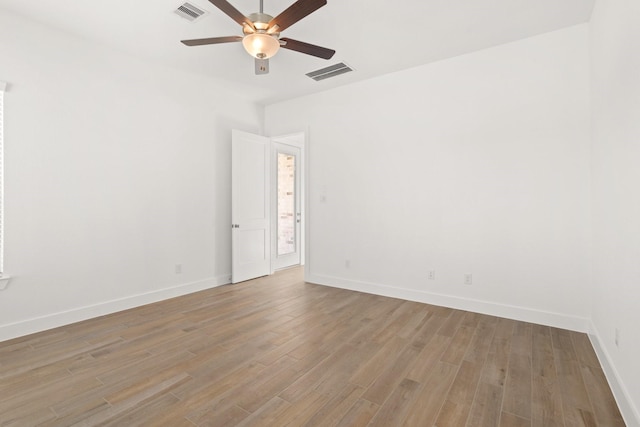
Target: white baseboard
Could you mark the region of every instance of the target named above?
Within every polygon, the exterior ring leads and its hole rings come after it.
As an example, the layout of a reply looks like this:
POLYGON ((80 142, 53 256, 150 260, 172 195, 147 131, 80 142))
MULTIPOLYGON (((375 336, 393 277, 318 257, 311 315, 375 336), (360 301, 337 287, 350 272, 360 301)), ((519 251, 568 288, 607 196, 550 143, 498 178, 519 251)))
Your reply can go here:
POLYGON ((622 379, 614 365, 610 355, 606 348, 602 343, 601 336, 592 321, 590 325, 589 337, 609 384, 625 422, 628 427, 640 427, 640 411, 634 404, 622 379))
POLYGON ((559 313, 549 312, 523 307, 502 304, 486 301, 476 300, 403 288, 393 287, 381 284, 351 280, 329 276, 310 274, 305 278, 306 282, 367 293, 413 301, 490 315, 549 326, 581 332, 587 332, 589 327, 589 319, 576 316, 571 316, 559 313))
POLYGON ((0 325, 0 342, 42 331, 113 313, 140 306, 212 288, 230 283, 229 279, 231 275, 227 274, 146 293, 73 309, 9 324, 0 325))

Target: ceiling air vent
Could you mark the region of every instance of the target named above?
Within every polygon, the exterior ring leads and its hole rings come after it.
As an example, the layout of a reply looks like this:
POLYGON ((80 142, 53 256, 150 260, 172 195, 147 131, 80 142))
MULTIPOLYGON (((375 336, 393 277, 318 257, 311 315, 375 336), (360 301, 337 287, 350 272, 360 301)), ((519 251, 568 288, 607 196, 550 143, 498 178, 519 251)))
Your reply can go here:
POLYGON ((311 72, 307 73, 306 75, 315 81, 319 81, 330 78, 349 72, 354 71, 351 67, 346 64, 341 62, 337 64, 311 72))
POLYGON ((186 2, 179 7, 173 12, 181 17, 190 21, 194 22, 204 16, 207 12, 197 7, 190 3, 186 2))

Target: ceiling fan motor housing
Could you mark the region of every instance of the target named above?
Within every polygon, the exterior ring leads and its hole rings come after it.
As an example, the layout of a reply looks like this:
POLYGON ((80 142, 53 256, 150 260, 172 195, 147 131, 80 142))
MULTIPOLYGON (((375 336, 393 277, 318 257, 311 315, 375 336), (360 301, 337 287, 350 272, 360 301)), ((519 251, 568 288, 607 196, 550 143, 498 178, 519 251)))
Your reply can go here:
MULTIPOLYGON (((248 17, 254 24, 256 30, 261 31, 259 30, 266 31, 268 28, 268 24, 273 18, 272 16, 264 13, 251 13, 248 17)), ((245 25, 243 28, 243 32, 246 34, 253 32, 253 29, 249 28, 245 25)))

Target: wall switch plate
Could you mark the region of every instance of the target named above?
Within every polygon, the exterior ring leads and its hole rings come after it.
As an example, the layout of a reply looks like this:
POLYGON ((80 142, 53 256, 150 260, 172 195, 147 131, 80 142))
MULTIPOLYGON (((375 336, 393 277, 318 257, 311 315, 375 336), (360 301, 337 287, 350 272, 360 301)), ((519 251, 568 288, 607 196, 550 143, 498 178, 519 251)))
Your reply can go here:
POLYGON ((465 274, 464 277, 464 284, 467 285, 472 285, 472 274, 465 274))
POLYGON ((431 280, 435 280, 435 273, 436 275, 435 271, 431 270, 432 271, 429 271, 428 275, 428 279, 431 280))
POLYGON ((175 274, 181 274, 182 272, 182 265, 180 264, 176 264, 175 267, 175 274))

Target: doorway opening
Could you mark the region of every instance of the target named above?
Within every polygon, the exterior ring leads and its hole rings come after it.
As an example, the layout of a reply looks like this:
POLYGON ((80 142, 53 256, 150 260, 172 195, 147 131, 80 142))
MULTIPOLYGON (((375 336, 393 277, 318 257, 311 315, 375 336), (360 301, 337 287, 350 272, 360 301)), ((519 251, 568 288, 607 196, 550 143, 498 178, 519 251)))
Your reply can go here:
POLYGON ((272 188, 274 189, 272 199, 272 212, 274 220, 272 222, 272 271, 278 270, 304 264, 304 201, 303 170, 304 158, 303 154, 304 144, 304 134, 296 134, 272 139, 272 188))
POLYGON ((277 211, 276 215, 277 219, 276 225, 277 241, 277 256, 281 256, 288 255, 296 251, 296 245, 298 238, 296 227, 296 223, 300 214, 296 208, 296 165, 296 156, 281 152, 277 152, 277 174, 276 207, 277 211))

